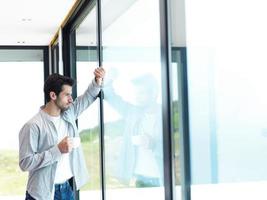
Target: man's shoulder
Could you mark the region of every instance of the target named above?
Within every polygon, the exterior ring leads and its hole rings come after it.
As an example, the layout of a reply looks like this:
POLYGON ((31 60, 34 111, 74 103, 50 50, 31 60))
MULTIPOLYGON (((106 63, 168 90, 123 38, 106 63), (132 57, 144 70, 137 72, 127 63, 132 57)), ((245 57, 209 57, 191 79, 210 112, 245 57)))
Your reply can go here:
POLYGON ((34 123, 38 123, 43 117, 42 118, 42 113, 40 112, 37 113, 28 121, 34 123))
POLYGON ((42 120, 42 117, 40 112, 37 113, 24 124, 24 126, 39 126, 42 120))

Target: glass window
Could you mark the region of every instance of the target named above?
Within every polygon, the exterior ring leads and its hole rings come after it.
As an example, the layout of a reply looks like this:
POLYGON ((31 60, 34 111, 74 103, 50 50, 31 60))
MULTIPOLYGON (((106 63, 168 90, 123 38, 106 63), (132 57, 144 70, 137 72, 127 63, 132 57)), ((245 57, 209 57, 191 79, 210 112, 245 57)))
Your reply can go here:
POLYGON ((174 148, 175 152, 174 151, 175 182, 176 189, 175 192, 176 196, 176 200, 180 200, 182 196, 181 193, 181 158, 184 157, 180 155, 181 142, 180 139, 181 130, 182 130, 180 126, 183 122, 181 114, 181 99, 179 89, 185 89, 179 87, 178 83, 180 82, 179 77, 182 77, 177 73, 181 73, 182 69, 186 67, 184 66, 185 60, 185 50, 186 46, 185 33, 185 22, 184 11, 185 7, 184 4, 184 0, 170 0, 171 7, 170 5, 171 29, 171 58, 172 90, 172 111, 173 123, 172 127, 173 127, 174 148))
POLYGON ((163 149, 162 112, 160 42, 159 11, 159 3, 153 0, 141 1, 121 1, 119 7, 115 0, 103 2, 102 7, 103 29, 103 64, 107 72, 107 76, 105 80, 104 118, 105 122, 105 158, 106 198, 111 200, 114 199, 156 199, 160 200, 164 199, 163 176, 163 149))
MULTIPOLYGON (((85 157, 86 163, 90 178, 88 184, 83 187, 80 192, 80 199, 101 199, 100 182, 100 173, 99 140, 99 104, 99 100, 97 100, 78 118, 78 130, 80 134, 83 151, 85 157)), ((96 47, 97 43, 96 38, 96 8, 95 3, 91 7, 89 13, 84 20, 79 26, 76 30, 76 56, 77 64, 76 62, 77 84, 77 92, 78 96, 82 94, 86 90, 88 86, 92 81, 94 77, 93 73, 94 69, 98 67, 98 64, 96 54, 96 47)))
POLYGON ((267 117, 266 72, 267 63, 265 54, 267 42, 266 36, 267 28, 263 25, 267 16, 265 1, 224 1, 212 0, 196 1, 186 0, 187 55, 188 63, 190 132, 191 152, 192 200, 203 200, 226 199, 231 200, 266 199, 267 175, 266 171, 267 163, 265 158, 267 154, 266 121, 267 117))
POLYGON ((182 199, 181 198, 181 163, 180 146, 180 140, 181 128, 180 126, 182 122, 181 115, 181 103, 180 94, 178 90, 179 86, 178 84, 179 80, 179 72, 183 66, 182 59, 185 59, 185 57, 182 57, 183 55, 182 51, 185 51, 185 48, 183 46, 182 48, 172 47, 172 61, 171 65, 172 77, 172 115, 173 119, 172 124, 173 122, 172 129, 173 127, 172 133, 173 131, 174 145, 174 154, 175 180, 176 191, 175 192, 176 196, 176 200, 182 199))
POLYGON ((42 59, 42 50, 0 50, 0 71, 1 69, 0 78, 0 92, 1 90, 0 108, 2 115, 1 130, 0 134, 1 138, 0 143, 0 175, 1 179, 0 184, 0 199, 12 199, 16 200, 25 198, 27 179, 27 172, 22 172, 19 167, 18 156, 19 145, 18 142, 18 135, 20 130, 24 123, 30 119, 35 114, 39 111, 39 109, 44 103, 43 85, 44 79, 44 67, 42 59), (5 58, 4 55, 8 55, 5 58))

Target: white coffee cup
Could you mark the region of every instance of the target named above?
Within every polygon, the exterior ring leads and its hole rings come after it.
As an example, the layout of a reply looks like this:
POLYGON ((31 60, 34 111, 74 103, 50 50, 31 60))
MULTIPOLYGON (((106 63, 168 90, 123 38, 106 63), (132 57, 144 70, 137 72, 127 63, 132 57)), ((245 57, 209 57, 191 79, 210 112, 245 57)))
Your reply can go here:
POLYGON ((73 147, 74 148, 78 148, 80 145, 80 137, 71 137, 70 140, 72 141, 73 147))

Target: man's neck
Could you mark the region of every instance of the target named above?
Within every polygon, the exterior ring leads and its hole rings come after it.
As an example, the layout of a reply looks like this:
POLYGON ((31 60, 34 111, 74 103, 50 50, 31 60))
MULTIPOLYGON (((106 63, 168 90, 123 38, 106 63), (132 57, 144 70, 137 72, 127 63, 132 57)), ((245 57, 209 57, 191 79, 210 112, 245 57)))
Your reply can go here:
POLYGON ((61 111, 54 103, 50 102, 48 102, 43 109, 43 111, 47 113, 48 115, 53 116, 59 116, 61 112, 61 111))

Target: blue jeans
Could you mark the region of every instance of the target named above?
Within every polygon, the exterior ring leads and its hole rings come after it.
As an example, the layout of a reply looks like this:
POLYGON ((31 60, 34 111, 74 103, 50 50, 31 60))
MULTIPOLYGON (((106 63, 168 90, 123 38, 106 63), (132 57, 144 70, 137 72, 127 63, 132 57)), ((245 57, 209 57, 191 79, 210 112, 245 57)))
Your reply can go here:
POLYGON ((25 200, 36 200, 31 196, 30 195, 26 190, 26 196, 25 200))
POLYGON ((66 183, 59 184, 55 184, 55 191, 54 200, 74 200, 74 194, 72 189, 69 183, 69 181, 64 182, 66 183))
MULTIPOLYGON (((54 200, 74 200, 74 194, 72 189, 68 181, 65 182, 61 184, 55 184, 55 189, 54 200)), ((25 200, 36 200, 33 197, 32 198, 28 192, 26 192, 26 196, 25 200)))

